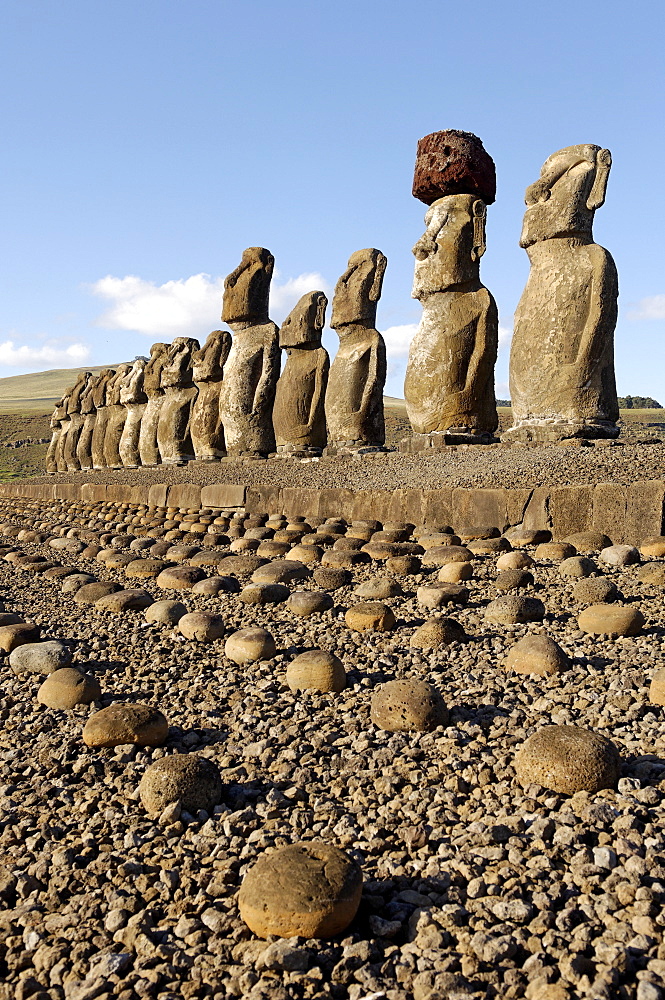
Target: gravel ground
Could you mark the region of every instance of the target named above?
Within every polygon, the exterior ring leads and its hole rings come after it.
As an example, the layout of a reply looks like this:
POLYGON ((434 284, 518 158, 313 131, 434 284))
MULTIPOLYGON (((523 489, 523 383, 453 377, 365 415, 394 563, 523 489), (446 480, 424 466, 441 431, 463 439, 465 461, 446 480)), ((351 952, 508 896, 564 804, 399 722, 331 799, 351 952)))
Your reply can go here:
POLYGON ((659 443, 576 447, 464 446, 450 452, 429 456, 412 456, 392 452, 360 459, 326 458, 312 462, 277 460, 255 461, 223 461, 219 463, 190 463, 184 467, 161 466, 154 469, 126 470, 104 470, 36 477, 29 481, 56 483, 83 482, 141 485, 156 483, 190 482, 201 485, 218 482, 246 485, 284 485, 303 488, 344 487, 354 490, 411 488, 432 489, 449 486, 462 487, 497 487, 516 488, 610 482, 623 484, 665 478, 665 448, 659 443))
MULTIPOLYGON (((405 593, 387 600, 398 621, 394 632, 353 633, 343 620, 360 582, 388 575, 377 561, 353 567, 353 584, 334 591, 334 609, 300 620, 283 605, 246 606, 232 593, 213 598, 161 591, 153 581, 127 582, 122 572, 42 544, 6 539, 23 550, 128 586, 144 586, 155 598, 178 597, 189 609, 220 612, 230 631, 247 626, 267 627, 277 642, 276 658, 240 668, 225 657, 223 639, 207 645, 189 641, 172 628, 145 622, 142 613, 114 615, 76 604, 57 581, 20 571, 0 558, 0 596, 9 610, 41 626, 43 638, 63 639, 74 649, 74 662, 100 678, 103 706, 118 701, 150 703, 164 711, 171 728, 164 748, 88 749, 81 740, 82 725, 99 704, 65 712, 45 709, 34 698, 42 677, 15 677, 4 658, 0 696, 2 784, 0 851, 0 996, 7 999, 190 998, 435 1000, 496 997, 532 1000, 662 1000, 665 996, 665 869, 663 708, 648 704, 648 686, 655 668, 665 667, 664 589, 639 582, 637 565, 601 569, 647 620, 641 635, 628 638, 596 638, 578 631, 571 581, 562 580, 557 563, 541 560, 532 568, 536 585, 525 592, 545 602, 544 624, 490 626, 483 610, 497 596, 495 555, 474 558, 469 603, 452 611, 470 638, 427 653, 410 649, 409 637, 431 613, 418 604, 414 591, 437 570, 397 578, 405 593), (346 849, 362 866, 365 882, 360 912, 343 938, 328 942, 296 939, 272 944, 255 939, 238 916, 235 897, 244 872, 264 849, 313 837, 346 849), (570 796, 516 783, 513 760, 522 741, 544 724, 577 724, 609 735, 622 754, 622 776, 616 789, 570 796), (148 764, 167 753, 200 752, 218 765, 224 782, 223 802, 213 813, 151 821, 138 799, 137 786, 148 764), (429 733, 389 733, 369 720, 369 701, 376 686, 394 678, 419 678, 436 685, 450 710, 450 723, 429 733), (286 664, 310 647, 331 650, 344 661, 349 687, 339 694, 292 694, 284 682, 286 664), (532 633, 547 633, 573 658, 569 671, 547 678, 505 672, 500 663, 515 640, 532 633)), ((1 525, 47 524, 55 535, 89 523, 93 507, 5 502, 0 507, 1 525)), ((561 461, 626 460, 624 449, 560 450, 561 461)), ((94 524, 96 532, 142 533, 147 528, 122 523, 127 507, 94 524)), ((311 578, 291 585, 292 590, 317 589, 311 578)), ((485 463, 500 451, 458 459, 485 463)))

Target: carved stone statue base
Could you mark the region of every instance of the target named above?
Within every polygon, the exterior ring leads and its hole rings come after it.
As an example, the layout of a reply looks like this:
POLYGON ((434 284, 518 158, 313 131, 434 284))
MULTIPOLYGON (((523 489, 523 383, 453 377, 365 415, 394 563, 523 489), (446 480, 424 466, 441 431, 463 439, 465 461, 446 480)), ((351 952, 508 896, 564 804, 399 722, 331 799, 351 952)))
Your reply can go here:
POLYGON ((388 450, 383 444, 373 443, 369 443, 365 441, 338 441, 328 445, 324 450, 323 454, 327 457, 372 454, 388 452, 388 450))
POLYGON ((451 427, 443 432, 434 432, 427 434, 415 434, 400 441, 399 448, 400 452, 412 454, 424 452, 437 452, 455 445, 487 445, 498 443, 498 439, 486 431, 474 431, 464 427, 451 427))
POLYGON ((323 454, 323 449, 319 447, 299 447, 292 445, 278 445, 276 453, 270 456, 271 458, 286 459, 292 458, 297 459, 319 457, 323 454))
POLYGON ((520 442, 549 443, 569 439, 613 439, 619 436, 620 429, 612 421, 591 421, 587 423, 576 422, 535 420, 531 422, 524 420, 504 432, 501 436, 501 440, 507 443, 520 442))

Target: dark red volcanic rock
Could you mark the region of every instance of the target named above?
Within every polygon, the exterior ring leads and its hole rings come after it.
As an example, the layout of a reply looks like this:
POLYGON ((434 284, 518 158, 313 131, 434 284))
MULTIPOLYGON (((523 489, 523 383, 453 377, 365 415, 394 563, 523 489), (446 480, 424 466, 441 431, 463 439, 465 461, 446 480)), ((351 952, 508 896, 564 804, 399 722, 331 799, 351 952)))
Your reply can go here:
POLYGON ((484 148, 481 140, 472 133, 451 129, 430 134, 420 139, 418 144, 412 193, 417 198, 429 206, 440 197, 456 194, 467 194, 476 195, 489 205, 495 201, 496 191, 496 175, 494 162, 484 148))

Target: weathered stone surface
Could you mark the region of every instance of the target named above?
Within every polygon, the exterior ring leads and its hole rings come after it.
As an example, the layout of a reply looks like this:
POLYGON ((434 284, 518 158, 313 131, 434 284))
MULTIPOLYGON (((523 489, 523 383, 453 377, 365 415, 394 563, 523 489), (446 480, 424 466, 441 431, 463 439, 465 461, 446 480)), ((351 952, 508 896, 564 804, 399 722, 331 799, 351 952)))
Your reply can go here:
POLYGON ((327 299, 323 292, 315 291, 303 296, 285 320, 280 330, 280 347, 286 350, 287 360, 277 384, 273 416, 276 444, 278 452, 312 455, 320 454, 326 444, 327 438, 325 411, 325 398, 330 364, 328 354, 321 344, 327 299))
POLYGON ((473 564, 470 562, 450 562, 440 567, 437 576, 437 580, 443 583, 447 583, 458 584, 471 579, 473 575, 473 564))
POLYGON ((573 545, 577 552, 584 554, 595 552, 599 552, 603 549, 613 544, 611 540, 605 533, 598 531, 589 530, 574 533, 561 540, 564 542, 573 545))
POLYGON ((484 148, 481 140, 472 133, 451 129, 429 134, 420 139, 418 143, 412 193, 414 197, 428 205, 443 197, 451 195, 473 195, 481 199, 488 205, 494 202, 496 194, 496 174, 494 162, 484 148))
POLYGON ((289 610, 301 617, 308 617, 313 614, 322 613, 331 609, 334 604, 333 600, 329 594, 323 592, 311 591, 296 591, 291 594, 287 602, 287 606, 289 610))
POLYGON ((496 577, 495 584, 497 590, 506 592, 523 588, 534 586, 534 578, 532 574, 524 569, 507 569, 500 572, 496 577))
POLYGON ((138 467, 141 461, 139 447, 139 442, 141 423, 147 402, 147 396, 144 390, 145 369, 147 362, 142 358, 137 358, 121 381, 119 400, 125 409, 125 418, 119 443, 119 456, 123 466, 130 468, 138 467))
POLYGON ((510 648, 503 664, 505 668, 523 674, 547 675, 559 673, 570 668, 570 662, 569 658, 557 643, 549 637, 544 635, 527 635, 521 639, 510 648))
POLYGON ((348 569, 331 567, 319 567, 313 571, 313 579, 316 584, 324 590, 336 590, 348 585, 351 583, 353 578, 351 573, 348 569))
POLYGON ((242 589, 238 595, 238 599, 246 604, 252 604, 261 605, 282 603, 287 600, 290 595, 289 587, 276 583, 250 583, 242 589))
POLYGON ((576 555, 576 549, 572 544, 565 542, 547 542, 538 545, 535 552, 535 560, 541 560, 562 561, 576 555))
POLYGON ((159 422, 160 412, 164 397, 164 391, 162 385, 162 370, 169 357, 170 345, 163 343, 156 343, 151 346, 150 358, 145 367, 143 387, 147 400, 141 419, 138 445, 140 464, 144 466, 151 466, 158 465, 160 461, 160 454, 157 441, 157 431, 159 422))
POLYGON ((466 546, 444 545, 446 546, 437 545, 427 550, 422 559, 423 566, 429 566, 440 567, 450 563, 463 562, 473 562, 473 554, 466 546))
POLYGON ((665 557, 665 536, 651 536, 642 540, 639 545, 639 550, 642 556, 650 558, 661 558, 665 557))
POLYGON ((120 590, 102 597, 95 602, 95 610, 117 614, 125 613, 131 611, 145 611, 154 601, 151 595, 144 590, 139 588, 120 590))
POLYGON ((567 437, 615 437, 618 414, 613 357, 613 337, 617 313, 617 273, 610 253, 593 243, 592 226, 595 210, 603 204, 611 162, 610 152, 592 144, 565 148, 547 158, 538 181, 526 190, 527 207, 520 243, 527 251, 532 265, 528 281, 516 312, 510 364, 510 389, 514 424, 505 436, 522 440, 555 440, 567 437))
POLYGON ((192 589, 195 583, 203 579, 205 575, 202 569, 197 567, 181 565, 166 567, 157 577, 155 582, 157 586, 163 589, 170 589, 177 590, 192 589))
POLYGON ((386 376, 386 353, 383 338, 375 328, 376 310, 387 262, 386 257, 376 249, 359 250, 350 256, 347 269, 337 282, 333 303, 331 325, 340 338, 340 346, 330 369, 325 401, 325 410, 330 446, 339 451, 352 451, 364 448, 381 448, 386 440, 383 407, 383 392, 386 376))
POLYGON ((240 915, 254 934, 264 938, 274 934, 280 937, 329 938, 339 934, 347 928, 356 914, 362 894, 362 873, 358 865, 339 849, 318 841, 307 841, 286 846, 261 855, 244 877, 238 897, 240 915))
POLYGON ((652 562, 641 566, 637 573, 637 578, 643 583, 657 586, 661 586, 665 585, 665 562, 652 562))
POLYGON ((615 584, 606 577, 598 577, 594 578, 580 579, 575 585, 572 592, 573 599, 579 603, 593 604, 600 603, 611 603, 619 598, 619 592, 615 584))
POLYGON ((119 448, 127 413, 126 408, 120 404, 120 394, 123 381, 131 369, 131 364, 123 363, 117 368, 113 377, 109 379, 106 385, 105 428, 103 446, 103 463, 106 468, 118 468, 122 466, 119 448))
POLYGON ((81 704, 88 704, 101 698, 101 688, 97 678, 89 674, 85 674, 76 668, 64 667, 51 672, 40 686, 37 693, 37 701, 48 708, 63 710, 69 709, 81 704))
POLYGON ((192 355, 192 376, 198 391, 192 405, 190 424, 190 431, 194 453, 197 461, 213 461, 226 455, 224 431, 220 412, 219 401, 225 366, 231 347, 231 334, 224 330, 216 330, 210 333, 203 348, 194 351, 192 355))
POLYGON ((122 589, 120 584, 110 581, 95 581, 84 585, 75 591, 74 596, 74 602, 81 604, 94 604, 102 598, 119 591, 122 589))
POLYGON ((273 637, 267 630, 260 628, 249 628, 236 631, 225 642, 225 655, 234 662, 240 665, 253 662, 272 659, 276 653, 276 645, 273 637))
POLYGON ((58 640, 51 640, 42 642, 31 642, 20 645, 13 649, 9 656, 9 664, 14 673, 19 675, 32 673, 43 674, 50 674, 61 668, 68 667, 72 659, 72 652, 66 644, 58 640))
POLYGON ((497 555, 503 552, 507 552, 511 550, 510 542, 504 536, 493 538, 467 541, 466 544, 473 555, 497 555))
POLYGON ((144 617, 147 622, 153 622, 161 624, 174 625, 187 613, 187 609, 184 604, 178 601, 168 600, 163 600, 155 602, 146 609, 144 617))
POLYGON ((402 555, 398 556, 392 556, 387 559, 385 563, 386 570, 396 575, 414 575, 419 573, 421 569, 421 560, 418 556, 412 555, 402 555))
POLYGON ((584 556, 572 556, 562 561, 559 566, 559 573, 564 577, 582 578, 591 576, 591 574, 598 572, 598 567, 594 561, 584 556))
POLYGON ((197 390, 193 382, 192 361, 193 353, 199 349, 199 342, 193 338, 177 337, 172 343, 161 372, 161 386, 164 393, 157 426, 157 442, 162 464, 182 464, 195 458, 190 431, 190 421, 193 404, 197 394, 197 390))
POLYGON ((561 726, 546 726, 536 732, 522 745, 515 758, 515 767, 518 779, 522 785, 536 783, 556 792, 572 795, 579 791, 596 792, 604 788, 613 788, 619 778, 621 762, 619 752, 612 742, 603 736, 583 728, 565 725, 561 726))
POLYGON ((237 579, 231 576, 212 576, 197 582, 192 589, 193 594, 208 596, 216 596, 221 593, 226 593, 237 594, 240 590, 240 586, 237 579))
POLYGON ((514 550, 503 554, 497 559, 496 565, 497 569, 501 571, 511 569, 530 569, 534 564, 533 558, 523 551, 514 550))
POLYGON ((313 649, 300 654, 289 663, 286 674, 286 683, 292 691, 311 689, 321 692, 338 692, 346 688, 346 675, 342 661, 332 653, 318 649, 313 649))
POLYGON ((178 622, 178 630, 188 639, 203 642, 211 642, 223 636, 226 630, 223 617, 217 613, 195 612, 182 616, 178 622))
POLYGON ((470 594, 468 588, 454 583, 429 583, 418 587, 416 594, 418 603, 430 609, 439 609, 450 604, 459 605, 464 605, 468 602, 470 594))
POLYGON ((294 581, 308 579, 312 572, 302 563, 296 560, 276 559, 271 562, 265 564, 256 569, 252 574, 251 579, 253 583, 288 583, 294 581))
POLYGON ((145 579, 156 578, 167 565, 167 562, 163 560, 150 558, 145 559, 134 559, 125 565, 124 570, 125 575, 130 578, 145 579))
POLYGON ((665 705, 665 669, 659 668, 653 674, 649 689, 649 700, 651 704, 665 705))
POLYGON ((269 561, 263 557, 251 555, 236 555, 223 557, 218 564, 218 572, 222 575, 244 576, 253 574, 258 569, 269 561))
POLYGON ((115 703, 93 714, 88 720, 83 729, 83 740, 86 745, 92 747, 111 747, 127 744, 142 746, 162 746, 168 735, 168 723, 163 714, 153 707, 141 704, 127 704, 115 703))
POLYGON ((396 621, 393 611, 389 606, 377 601, 357 604, 349 608, 345 614, 345 620, 348 627, 357 631, 389 631, 395 627, 396 621))
POLYGON ((509 595, 497 599, 489 604, 485 610, 485 616, 486 620, 495 624, 514 624, 543 621, 545 610, 543 603, 537 598, 509 595))
POLYGON ((479 261, 485 250, 485 202, 468 194, 458 194, 436 200, 425 215, 426 231, 412 249, 416 258, 413 296, 421 301, 423 312, 418 329, 410 345, 404 390, 408 416, 415 435, 441 435, 441 443, 487 442, 498 425, 494 391, 494 370, 498 347, 498 312, 493 297, 479 280, 479 261))
POLYGON ((410 679, 389 681, 381 685, 373 694, 370 707, 371 721, 381 729, 395 732, 404 731, 414 731, 423 732, 430 731, 448 723, 448 711, 439 692, 430 684, 419 680, 410 679))
POLYGON ((610 566, 621 567, 641 562, 639 549, 629 545, 612 545, 601 550, 599 557, 601 561, 610 566))
POLYGON ((383 600, 400 596, 403 594, 402 588, 398 582, 389 578, 383 577, 376 577, 362 583, 355 591, 355 595, 362 598, 372 600, 383 600))
POLYGON ((644 617, 640 610, 634 607, 603 603, 587 607, 578 617, 578 623, 580 630, 589 634, 603 635, 634 636, 640 633, 645 623, 644 617))
POLYGON ((0 650, 10 653, 17 648, 25 644, 29 644, 38 643, 40 636, 40 627, 31 623, 15 623, 0 626, 0 650))
POLYGON ((84 573, 75 573, 66 575, 60 591, 64 594, 75 594, 82 586, 95 582, 95 577, 90 574, 84 573))
POLYGON ((151 817, 158 817, 168 805, 178 801, 183 809, 195 816, 199 810, 204 810, 210 814, 222 799, 223 786, 218 767, 214 762, 196 754, 175 754, 160 758, 147 768, 139 784, 139 792, 142 804, 151 817))
POLYGON ((463 626, 453 618, 445 617, 436 617, 430 619, 417 628, 410 640, 410 647, 421 649, 434 649, 452 642, 464 642, 467 637, 463 626))

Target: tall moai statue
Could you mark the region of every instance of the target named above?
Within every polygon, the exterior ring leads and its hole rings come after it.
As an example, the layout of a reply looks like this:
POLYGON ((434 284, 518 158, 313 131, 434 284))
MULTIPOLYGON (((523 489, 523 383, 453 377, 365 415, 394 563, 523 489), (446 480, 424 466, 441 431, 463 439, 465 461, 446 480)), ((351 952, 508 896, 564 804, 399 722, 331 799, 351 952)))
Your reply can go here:
POLYGON ((495 300, 479 279, 480 259, 485 251, 485 224, 487 205, 495 201, 496 183, 494 163, 476 136, 456 129, 430 134, 419 141, 412 194, 430 206, 425 216, 426 231, 412 249, 416 259, 412 296, 420 300, 424 312, 410 346, 404 388, 407 413, 415 435, 401 444, 404 450, 417 451, 455 443, 489 443, 498 424, 494 387, 494 372, 498 347, 498 314, 495 300))
POLYGON ((161 407, 163 403, 164 393, 161 380, 163 368, 167 361, 170 345, 163 343, 152 344, 150 359, 145 366, 143 387, 147 398, 147 404, 142 415, 139 439, 139 453, 141 465, 146 466, 157 466, 160 462, 160 455, 157 440, 157 432, 161 407))
POLYGON ((611 163, 610 151, 591 144, 567 147, 551 155, 542 167, 539 179, 527 189, 525 212, 520 244, 527 251, 531 264, 530 275, 516 311, 510 361, 510 388, 514 425, 503 436, 506 440, 547 441, 575 438, 617 437, 618 407, 615 382, 613 341, 617 315, 618 280, 615 264, 609 252, 593 242, 592 229, 595 210, 603 205, 611 163))
POLYGON ((386 376, 386 351, 383 337, 375 328, 377 307, 388 259, 378 249, 363 249, 353 253, 349 259, 347 269, 337 282, 333 299, 331 325, 339 336, 340 344, 330 369, 325 401, 325 410, 329 442, 327 450, 329 454, 382 450, 385 440, 383 393, 386 376))
POLYGON ((325 398, 330 364, 328 354, 320 342, 328 299, 322 291, 314 291, 303 295, 280 328, 280 347, 286 350, 287 360, 277 384, 273 420, 278 454, 291 455, 295 457, 319 456, 327 442, 325 410, 325 398))
POLYGON ((183 464, 195 458, 190 432, 190 421, 192 406, 198 390, 193 382, 192 363, 193 352, 199 350, 199 342, 192 338, 179 337, 174 339, 161 373, 161 383, 164 393, 157 429, 157 441, 162 464, 183 464))
POLYGON ((144 378, 147 361, 139 356, 133 363, 121 381, 120 392, 120 403, 125 409, 125 419, 119 444, 119 455, 124 468, 137 468, 140 464, 139 439, 142 418, 147 404, 147 397, 144 390, 144 378))
POLYGON ((198 391, 192 407, 190 430, 194 453, 197 461, 216 461, 226 456, 224 429, 220 413, 220 396, 224 373, 224 369, 231 347, 231 334, 225 330, 215 330, 209 334, 204 346, 192 354, 193 378, 198 391))
POLYGON ((52 436, 47 451, 45 462, 46 473, 53 474, 58 473, 58 452, 62 453, 61 437, 62 433, 62 424, 66 417, 66 406, 67 398, 65 394, 57 403, 52 414, 50 421, 50 426, 52 430, 52 436))
POLYGON ((93 469, 100 469, 105 467, 104 445, 108 420, 107 401, 107 392, 109 384, 115 376, 115 369, 106 369, 101 373, 92 393, 96 414, 91 443, 92 465, 93 469))
POLYGON ((64 458, 68 471, 80 471, 80 464, 77 457, 77 447, 84 420, 81 410, 81 398, 92 378, 92 373, 84 372, 79 374, 74 386, 69 395, 67 406, 67 413, 69 420, 63 451, 64 458))
POLYGON ((122 468, 122 463, 119 451, 120 442, 127 414, 126 408, 120 403, 120 397, 123 381, 132 367, 128 362, 119 365, 114 377, 107 383, 106 404, 106 429, 104 441, 104 459, 106 468, 122 468))
POLYGON ((76 449, 76 456, 81 470, 92 470, 92 438, 96 417, 94 398, 95 388, 101 375, 97 374, 91 377, 80 397, 80 410, 83 421, 76 449))
POLYGON ((276 450, 273 426, 273 408, 277 381, 280 373, 279 329, 268 317, 270 283, 274 267, 274 257, 266 248, 252 247, 243 252, 241 263, 225 280, 222 316, 233 332, 233 340, 226 364, 220 395, 220 414, 224 428, 227 453, 232 456, 264 457, 276 450))

